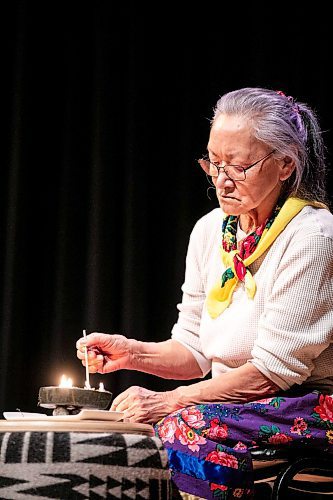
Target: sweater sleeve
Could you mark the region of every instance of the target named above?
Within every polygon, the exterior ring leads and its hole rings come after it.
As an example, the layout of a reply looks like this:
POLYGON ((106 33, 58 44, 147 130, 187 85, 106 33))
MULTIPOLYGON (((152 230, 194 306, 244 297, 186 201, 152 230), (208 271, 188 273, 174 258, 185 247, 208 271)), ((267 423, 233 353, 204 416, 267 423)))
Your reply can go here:
POLYGON ((285 391, 294 384, 301 384, 311 376, 314 368, 314 361, 329 345, 332 341, 333 309, 333 239, 323 234, 315 234, 310 237, 298 238, 288 246, 277 269, 271 294, 267 299, 265 310, 260 319, 258 336, 252 351, 253 358, 251 362, 264 374, 285 391))
POLYGON ((203 278, 203 255, 206 241, 205 230, 205 216, 195 224, 190 236, 186 259, 186 263, 185 278, 182 287, 182 301, 177 306, 179 313, 177 322, 173 327, 172 332, 172 338, 178 341, 191 351, 198 363, 204 376, 211 370, 211 361, 206 358, 203 353, 199 336, 202 310, 206 295, 205 294, 203 278))

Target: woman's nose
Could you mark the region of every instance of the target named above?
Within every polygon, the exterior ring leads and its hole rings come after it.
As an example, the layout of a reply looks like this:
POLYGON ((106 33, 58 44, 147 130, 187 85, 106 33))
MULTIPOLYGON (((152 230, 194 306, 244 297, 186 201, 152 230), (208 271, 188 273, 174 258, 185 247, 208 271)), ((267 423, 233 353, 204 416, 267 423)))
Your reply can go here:
POLYGON ((216 179, 216 183, 217 187, 232 186, 233 186, 234 183, 233 182, 227 175, 223 167, 220 167, 219 171, 218 176, 216 179))

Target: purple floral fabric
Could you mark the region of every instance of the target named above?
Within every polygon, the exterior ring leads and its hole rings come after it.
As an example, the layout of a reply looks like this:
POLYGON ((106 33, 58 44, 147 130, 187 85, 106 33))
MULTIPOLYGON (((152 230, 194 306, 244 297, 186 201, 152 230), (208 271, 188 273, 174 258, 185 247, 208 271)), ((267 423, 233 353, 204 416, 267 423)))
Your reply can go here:
POLYGON ((243 404, 208 404, 191 406, 172 413, 156 424, 155 431, 162 441, 168 453, 173 482, 179 490, 207 499, 253 498, 253 487, 252 462, 249 448, 264 445, 270 445, 282 447, 310 447, 325 450, 333 454, 333 397, 315 391, 300 397, 291 397, 277 396, 243 404))

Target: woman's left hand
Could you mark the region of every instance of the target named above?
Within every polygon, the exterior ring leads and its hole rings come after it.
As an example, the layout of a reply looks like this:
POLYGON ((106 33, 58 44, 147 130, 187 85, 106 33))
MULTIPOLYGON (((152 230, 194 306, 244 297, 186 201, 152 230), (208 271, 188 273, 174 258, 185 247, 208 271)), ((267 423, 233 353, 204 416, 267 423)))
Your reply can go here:
POLYGON ((137 386, 132 386, 117 396, 114 400, 111 407, 111 411, 119 411, 124 412, 124 418, 126 421, 140 423, 155 423, 168 414, 176 409, 176 404, 172 397, 172 391, 162 392, 156 392, 137 386))

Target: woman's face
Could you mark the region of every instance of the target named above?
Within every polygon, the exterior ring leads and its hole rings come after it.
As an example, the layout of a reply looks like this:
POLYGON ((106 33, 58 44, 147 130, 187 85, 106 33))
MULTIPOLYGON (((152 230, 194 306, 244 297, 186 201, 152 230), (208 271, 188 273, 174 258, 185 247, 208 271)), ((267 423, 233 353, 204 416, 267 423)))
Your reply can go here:
MULTIPOLYGON (((228 178, 222 169, 219 176, 213 179, 219 204, 225 214, 238 215, 256 213, 258 219, 262 213, 263 218, 267 217, 275 206, 281 190, 282 181, 289 177, 293 169, 290 163, 275 158, 271 155, 253 167, 246 171, 246 179, 242 181, 234 181, 228 178)), ((218 116, 212 126, 208 146, 209 157, 212 162, 224 165, 232 164, 246 167, 268 154, 271 150, 252 136, 250 127, 244 118, 233 115, 222 115, 218 116)))

